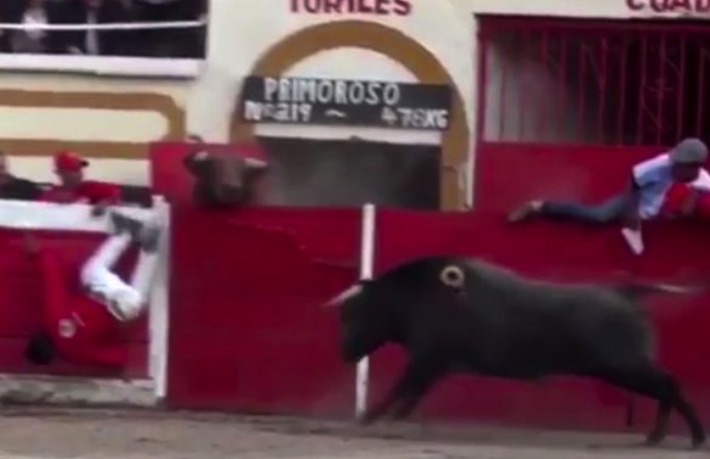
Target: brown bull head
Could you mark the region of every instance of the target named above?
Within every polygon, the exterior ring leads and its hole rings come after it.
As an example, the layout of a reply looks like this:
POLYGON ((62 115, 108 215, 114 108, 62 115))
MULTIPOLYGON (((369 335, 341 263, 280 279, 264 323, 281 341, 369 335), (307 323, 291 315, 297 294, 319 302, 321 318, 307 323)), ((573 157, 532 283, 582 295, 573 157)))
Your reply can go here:
POLYGON ((202 150, 188 155, 184 162, 185 166, 196 179, 193 194, 198 203, 213 207, 223 207, 243 205, 249 202, 252 198, 252 189, 254 180, 263 173, 263 168, 257 169, 250 167, 244 158, 234 153, 220 152, 209 152, 202 150))

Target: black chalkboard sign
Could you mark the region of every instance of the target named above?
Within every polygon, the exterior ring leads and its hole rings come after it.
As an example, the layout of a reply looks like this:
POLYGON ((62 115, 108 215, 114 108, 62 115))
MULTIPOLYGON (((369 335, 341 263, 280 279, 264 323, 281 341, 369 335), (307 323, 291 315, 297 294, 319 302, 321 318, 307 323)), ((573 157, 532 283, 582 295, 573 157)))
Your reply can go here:
POLYGON ((248 123, 268 123, 363 126, 421 130, 447 130, 450 124, 451 92, 449 85, 436 85, 373 81, 286 77, 280 78, 250 76, 245 79, 238 106, 240 119, 248 123))

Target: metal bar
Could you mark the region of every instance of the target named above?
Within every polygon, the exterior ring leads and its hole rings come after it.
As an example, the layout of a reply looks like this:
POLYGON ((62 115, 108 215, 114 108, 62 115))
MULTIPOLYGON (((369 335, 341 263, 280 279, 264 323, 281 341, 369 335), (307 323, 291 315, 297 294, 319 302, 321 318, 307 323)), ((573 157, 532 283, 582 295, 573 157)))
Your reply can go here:
POLYGON ((500 101, 499 128, 499 140, 505 140, 505 126, 507 102, 507 82, 506 59, 499 59, 501 87, 499 103, 500 101))
POLYGON ((620 95, 620 102, 617 115, 618 131, 618 145, 624 145, 624 117, 626 106, 626 96, 627 74, 627 66, 629 42, 628 36, 624 36, 622 43, 621 63, 620 80, 621 84, 620 95))
MULTIPOLYGON (((485 135, 487 116, 488 99, 487 82, 488 67, 487 63, 488 59, 488 41, 485 34, 479 28, 478 39, 478 65, 479 67, 477 84, 478 94, 477 145, 487 140, 485 135)), ((505 105, 502 100, 500 103, 501 108, 505 105)))
MULTIPOLYGON (((568 18, 561 19, 551 18, 537 18, 533 21, 526 17, 516 18, 487 16, 485 20, 492 28, 500 31, 507 30, 513 31, 523 29, 530 30, 581 31, 589 32, 612 31, 622 31, 626 33, 653 32, 664 30, 677 32, 680 27, 674 23, 618 21, 578 19, 568 18)), ((708 32, 706 25, 700 25, 683 23, 682 30, 684 34, 694 34, 706 36, 708 32)))
POLYGON ((685 113, 684 114, 685 82, 686 52, 687 42, 686 37, 681 35, 680 38, 680 63, 677 74, 678 76, 677 122, 676 138, 679 139, 682 137, 684 129, 685 113))
POLYGON ((646 85, 647 58, 648 44, 648 36, 644 34, 642 41, 642 50, 641 81, 639 87, 639 94, 637 120, 637 138, 636 145, 641 145, 643 141, 643 118, 645 114, 645 100, 644 93, 646 85))
MULTIPOLYGON (((360 280, 369 280, 373 278, 374 266, 376 231, 376 207, 372 204, 365 204, 362 210, 361 247, 360 266, 360 280)), ((369 383, 369 358, 365 357, 357 363, 356 372, 356 388, 355 415, 359 420, 366 413, 369 383)))
MULTIPOLYGON (((523 67, 522 76, 518 81, 519 101, 519 116, 518 137, 518 141, 522 142, 525 138, 525 119, 527 95, 527 88, 528 72, 523 67)), ((525 37, 531 32, 527 31, 525 33, 521 33, 522 40, 522 44, 521 48, 524 56, 527 55, 527 45, 528 41, 525 37)))
MULTIPOLYGON (((536 141, 544 141, 545 128, 547 127, 547 119, 550 113, 550 105, 545 98, 545 94, 540 91, 536 91, 537 94, 536 98, 538 102, 538 105, 541 109, 538 117, 537 130, 537 137, 536 141)), ((540 50, 541 56, 541 63, 547 75, 549 60, 549 42, 548 31, 543 31, 542 33, 540 50)))
POLYGON ((703 109, 705 81, 705 65, 706 59, 710 59, 710 54, 707 50, 703 49, 701 43, 699 50, 700 61, 698 97, 697 120, 696 134, 699 138, 702 134, 703 109))
POLYGON ((600 65, 597 73, 600 93, 599 96, 598 115, 597 124, 598 136, 602 143, 606 143, 604 137, 604 116, 605 102, 607 95, 607 75, 608 41, 608 37, 604 37, 602 41, 600 50, 601 54, 600 65))
POLYGON ((580 138, 584 139, 584 120, 585 98, 585 85, 586 67, 585 50, 586 46, 583 42, 580 46, 579 60, 580 62, 578 100, 578 109, 577 124, 578 130, 577 134, 580 138))
POLYGON ((567 118, 566 114, 567 102, 567 58, 568 36, 560 33, 561 48, 560 71, 560 88, 562 88, 560 100, 558 108, 559 116, 559 122, 558 129, 566 134, 567 130, 566 125, 567 118))
POLYGON ((658 83, 659 87, 657 95, 656 120, 656 145, 659 146, 663 144, 663 130, 664 126, 663 121, 664 120, 663 115, 665 103, 666 84, 665 77, 666 45, 667 34, 661 32, 660 37, 660 43, 659 76, 658 83))

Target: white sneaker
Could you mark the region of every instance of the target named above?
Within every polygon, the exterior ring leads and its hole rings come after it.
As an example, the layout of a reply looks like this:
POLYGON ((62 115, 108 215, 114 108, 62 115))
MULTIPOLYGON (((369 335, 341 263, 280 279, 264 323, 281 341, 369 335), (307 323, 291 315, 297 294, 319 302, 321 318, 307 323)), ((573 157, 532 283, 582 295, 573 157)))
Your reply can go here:
POLYGON ((621 233, 630 248, 635 255, 640 255, 643 253, 644 249, 642 234, 640 230, 634 230, 630 228, 622 228, 621 233))

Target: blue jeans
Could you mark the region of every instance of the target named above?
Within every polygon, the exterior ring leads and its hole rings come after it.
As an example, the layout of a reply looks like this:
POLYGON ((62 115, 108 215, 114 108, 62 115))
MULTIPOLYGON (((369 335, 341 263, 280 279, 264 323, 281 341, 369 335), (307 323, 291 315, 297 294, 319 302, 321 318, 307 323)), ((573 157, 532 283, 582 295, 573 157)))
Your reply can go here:
POLYGON ((628 198, 624 195, 616 195, 600 204, 592 205, 570 202, 545 202, 542 207, 541 214, 546 217, 571 220, 585 223, 602 224, 606 224, 619 221, 623 218, 627 210, 628 204, 628 198))

